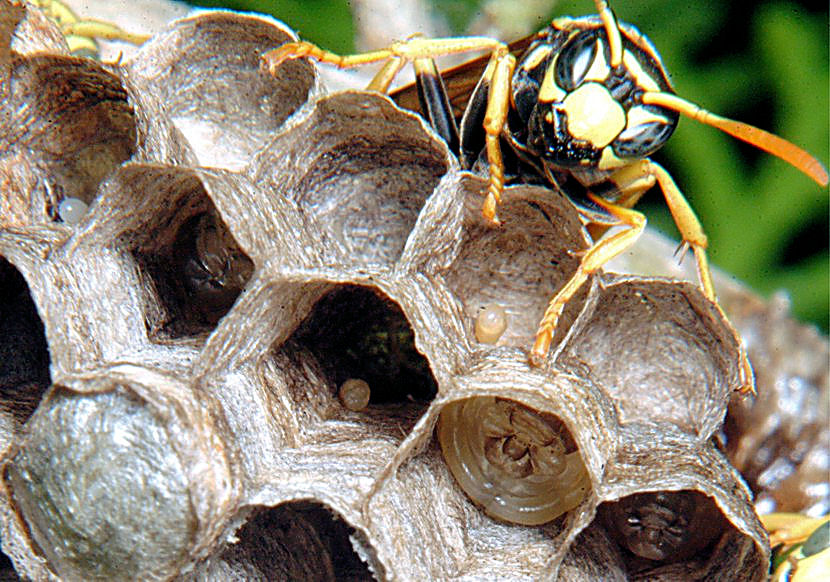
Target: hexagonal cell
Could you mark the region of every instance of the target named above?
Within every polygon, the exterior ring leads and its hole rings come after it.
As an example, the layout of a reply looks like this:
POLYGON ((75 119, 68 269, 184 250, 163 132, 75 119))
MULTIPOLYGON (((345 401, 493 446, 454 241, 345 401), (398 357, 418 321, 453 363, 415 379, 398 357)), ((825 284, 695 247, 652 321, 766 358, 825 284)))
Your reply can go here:
POLYGON ((615 401, 622 424, 633 422, 668 422, 707 439, 720 426, 730 393, 740 386, 740 345, 734 331, 716 306, 706 299, 695 285, 665 280, 616 280, 610 277, 598 291, 591 305, 580 320, 580 327, 570 336, 558 362, 565 368, 578 369, 599 386, 615 401))
POLYGON ((37 407, 43 394, 51 383, 50 372, 50 358, 43 325, 31 296, 27 282, 18 270, 0 255, 0 415, 11 417, 20 424, 25 423, 37 407))
MULTIPOLYGON (((229 310, 245 287, 253 272, 253 263, 239 246, 208 196, 202 183, 192 175, 168 176, 173 199, 144 225, 144 232, 130 232, 123 235, 141 271, 146 275, 147 299, 146 322, 151 339, 162 341, 191 336, 201 336, 215 328, 216 324, 229 310)), ((147 176, 151 180, 161 180, 166 176, 163 172, 157 176, 147 176)))
POLYGON ((357 380, 367 383, 370 395, 367 403, 368 407, 424 409, 437 393, 437 384, 427 360, 415 347, 413 329, 399 306, 377 289, 358 285, 342 285, 336 287, 317 302, 313 309, 282 349, 286 352, 308 351, 314 356, 330 386, 345 408, 349 408, 351 385, 357 380))
POLYGON ((269 508, 256 508, 243 527, 235 533, 236 543, 227 547, 209 568, 207 578, 218 580, 274 580, 363 582, 376 579, 354 550, 351 539, 357 535, 354 529, 324 505, 311 501, 296 501, 269 508))
POLYGON ((752 555, 750 540, 727 519, 712 498, 693 490, 641 492, 624 497, 614 502, 607 502, 599 506, 597 524, 601 524, 617 548, 626 577, 630 579, 675 580, 680 578, 709 579, 714 576, 727 574, 731 579, 754 580, 763 568, 758 555, 752 555))
POLYGON ((252 182, 272 190, 274 196, 294 201, 315 244, 317 259, 326 264, 390 267, 399 257, 427 198, 431 195, 450 165, 446 149, 427 132, 420 120, 399 110, 386 97, 366 92, 343 92, 320 99, 305 120, 276 138, 252 165, 252 182))
POLYGON ((696 491, 682 491, 664 491, 637 493, 600 506, 599 513, 606 528, 626 556, 626 562, 632 570, 639 570, 689 559, 696 555, 708 553, 708 549, 719 540, 728 524, 712 499, 696 491))
POLYGON ((197 525, 191 506, 181 460, 171 447, 164 423, 133 397, 123 394, 81 395, 61 390, 33 420, 30 435, 7 466, 4 477, 12 493, 13 500, 37 549, 48 561, 50 568, 56 575, 72 579, 107 580, 128 580, 137 575, 171 568, 184 557, 197 525))
MULTIPOLYGON (((562 196, 548 189, 524 186, 507 188, 498 211, 503 224, 498 227, 488 223, 481 215, 480 181, 467 180, 461 183, 464 194, 464 226, 457 255, 445 273, 445 279, 455 297, 461 300, 466 318, 465 325, 472 345, 483 345, 481 334, 474 329, 482 316, 482 312, 495 306, 504 309, 506 328, 498 337, 486 342, 530 350, 540 321, 551 298, 576 270, 579 264, 578 252, 588 247, 586 236, 578 215, 571 204, 562 196)), ((572 300, 560 322, 556 342, 569 329, 584 298, 583 291, 572 300)))
POLYGON ((315 79, 313 68, 308 62, 294 61, 286 64, 275 78, 260 69, 260 58, 263 53, 295 38, 287 27, 267 17, 213 11, 174 22, 169 29, 145 43, 127 66, 130 76, 141 93, 151 95, 164 105, 165 113, 188 141, 202 166, 240 169, 270 140, 287 118, 305 103, 315 79))
POLYGON ((27 425, 28 431, 2 465, 4 502, 12 506, 4 516, 4 544, 22 575, 35 579, 45 579, 48 572, 63 579, 103 580, 166 579, 176 574, 215 541, 224 528, 224 513, 234 502, 227 456, 205 399, 197 397, 177 379, 150 369, 126 364, 67 380, 66 385, 54 385, 27 425))
MULTIPOLYGON (((112 74, 94 61, 57 55, 38 55, 16 60, 9 84, 11 99, 3 107, 6 122, 0 126, 0 173, 17 176, 18 181, 9 182, 17 189, 26 190, 17 196, 29 211, 29 215, 52 220, 77 221, 59 211, 60 203, 68 199, 80 201, 87 205, 91 203, 101 182, 120 164, 132 156, 136 148, 135 115, 120 81, 112 74), (26 174, 16 166, 22 163, 30 165, 26 174)), ((15 198, 15 193, 3 194, 15 198)))

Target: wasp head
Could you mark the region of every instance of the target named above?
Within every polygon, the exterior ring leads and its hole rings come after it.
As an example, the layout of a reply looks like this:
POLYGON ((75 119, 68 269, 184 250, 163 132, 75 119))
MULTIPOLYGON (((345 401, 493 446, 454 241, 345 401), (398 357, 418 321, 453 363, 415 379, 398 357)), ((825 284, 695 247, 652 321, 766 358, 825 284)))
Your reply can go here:
POLYGON ((646 38, 627 24, 622 29, 622 49, 620 63, 612 64, 612 52, 605 30, 596 18, 554 20, 546 34, 530 47, 520 63, 514 76, 514 105, 523 125, 523 140, 528 151, 553 166, 566 168, 583 167, 611 170, 649 156, 663 145, 673 132, 679 116, 676 112, 656 105, 642 103, 641 96, 648 91, 672 91, 657 53, 646 38))

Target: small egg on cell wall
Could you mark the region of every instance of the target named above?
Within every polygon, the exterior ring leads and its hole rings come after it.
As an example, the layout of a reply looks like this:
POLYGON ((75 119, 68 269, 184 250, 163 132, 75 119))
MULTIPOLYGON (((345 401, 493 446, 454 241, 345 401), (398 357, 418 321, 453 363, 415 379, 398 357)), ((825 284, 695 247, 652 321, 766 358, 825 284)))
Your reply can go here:
POLYGON ((481 309, 476 317, 475 326, 475 333, 477 340, 481 343, 493 344, 500 338, 506 329, 507 325, 507 315, 504 308, 496 304, 490 304, 481 309))

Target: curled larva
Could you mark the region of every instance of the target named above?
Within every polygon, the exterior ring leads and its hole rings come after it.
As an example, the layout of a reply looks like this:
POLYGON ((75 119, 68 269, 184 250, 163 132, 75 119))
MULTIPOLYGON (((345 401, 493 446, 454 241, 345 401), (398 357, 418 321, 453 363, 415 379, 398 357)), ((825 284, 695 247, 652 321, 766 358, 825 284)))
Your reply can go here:
POLYGON ((361 379, 349 378, 339 387, 338 395, 341 402, 347 409, 354 411, 360 411, 364 409, 368 406, 371 394, 370 386, 367 382, 361 379))
POLYGON ((676 562, 692 557, 708 546, 723 533, 726 524, 725 519, 712 500, 704 495, 694 491, 662 491, 635 494, 602 506, 601 513, 609 532, 619 545, 639 557, 658 562, 676 562))
POLYGON ((526 525, 539 525, 552 520, 579 505, 590 489, 590 480, 576 445, 564 424, 553 415, 536 412, 514 401, 492 397, 475 397, 451 403, 442 410, 439 421, 438 436, 444 458, 458 483, 465 493, 489 515, 500 520, 526 525))
POLYGON ((238 246, 227 228, 213 212, 206 212, 190 218, 180 229, 175 244, 175 256, 180 266, 185 295, 202 313, 207 320, 214 321, 226 313, 244 288, 253 271, 253 264, 238 246))
POLYGON ((491 344, 497 342, 507 328, 507 318, 505 310, 499 305, 495 304, 490 304, 481 309, 478 314, 475 321, 475 333, 477 340, 481 343, 491 344))

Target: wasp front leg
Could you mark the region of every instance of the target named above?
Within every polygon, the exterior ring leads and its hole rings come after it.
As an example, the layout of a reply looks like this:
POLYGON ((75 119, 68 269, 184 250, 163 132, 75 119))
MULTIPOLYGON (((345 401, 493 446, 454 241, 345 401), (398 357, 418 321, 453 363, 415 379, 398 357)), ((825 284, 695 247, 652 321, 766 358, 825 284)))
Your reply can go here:
POLYGON ((351 68, 374 63, 385 63, 366 89, 387 92, 397 73, 407 64, 419 59, 429 59, 448 55, 479 51, 488 51, 494 54, 507 52, 507 46, 500 41, 486 37, 454 37, 439 39, 428 39, 417 37, 412 37, 407 40, 396 42, 386 48, 359 54, 342 56, 325 50, 307 41, 290 42, 265 53, 262 57, 265 66, 271 74, 275 74, 280 64, 286 60, 308 57, 340 68, 351 68))

